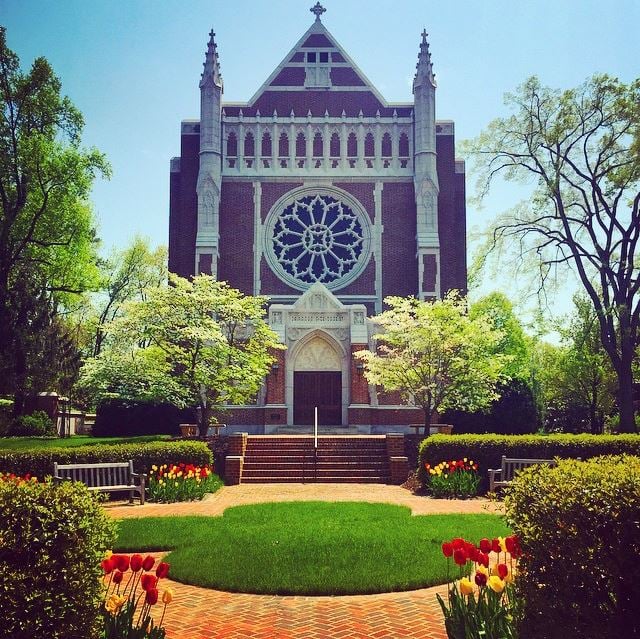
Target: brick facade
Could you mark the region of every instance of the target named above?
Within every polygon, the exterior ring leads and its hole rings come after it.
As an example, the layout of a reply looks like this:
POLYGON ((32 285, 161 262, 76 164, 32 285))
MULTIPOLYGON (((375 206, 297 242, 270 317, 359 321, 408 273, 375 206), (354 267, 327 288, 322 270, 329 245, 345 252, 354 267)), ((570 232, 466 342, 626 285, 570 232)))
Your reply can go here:
MULTIPOLYGON (((229 408, 223 420, 236 428, 263 429, 292 423, 296 370, 309 371, 309 357, 329 357, 318 369, 340 372, 342 383, 342 422, 364 428, 402 426, 422 420, 421 410, 402 406, 399 394, 376 393, 372 406, 370 389, 352 354, 372 345, 373 327, 355 316, 369 317, 382 310, 384 297, 416 295, 430 300, 453 288, 466 291, 466 225, 464 164, 456 160, 453 122, 435 120, 435 88, 428 45, 423 34, 414 86, 414 105, 388 103, 350 59, 318 19, 247 104, 224 104, 216 44, 211 34, 201 84, 201 121, 183 121, 180 156, 172 160, 170 177, 169 270, 187 278, 198 272, 211 273, 247 294, 270 296, 272 309, 296 304, 310 283, 288 278, 282 258, 299 259, 293 248, 276 258, 266 232, 281 223, 279 201, 291 203, 316 192, 348 203, 360 220, 362 243, 352 274, 327 281, 326 307, 305 307, 292 324, 284 325, 270 313, 270 321, 288 349, 275 352, 277 362, 268 375, 257 406, 229 408), (328 350, 304 355, 297 346, 313 333, 325 337, 328 350), (340 325, 307 325, 309 310, 339 317, 340 325)), ((310 221, 304 234, 300 229, 300 246, 323 240, 322 223, 313 235, 310 221)), ((329 249, 314 248, 330 258, 329 249)))

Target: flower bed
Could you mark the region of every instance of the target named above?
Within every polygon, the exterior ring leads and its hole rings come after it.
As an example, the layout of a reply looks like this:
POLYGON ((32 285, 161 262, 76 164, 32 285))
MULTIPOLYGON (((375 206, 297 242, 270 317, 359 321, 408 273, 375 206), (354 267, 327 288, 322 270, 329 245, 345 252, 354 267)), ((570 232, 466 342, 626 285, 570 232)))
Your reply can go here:
POLYGON ((158 585, 160 580, 167 577, 169 572, 169 564, 160 561, 155 571, 151 572, 155 564, 154 556, 148 555, 144 558, 139 554, 135 554, 130 557, 126 555, 114 555, 109 552, 101 564, 105 577, 106 588, 102 613, 104 628, 101 639, 165 639, 166 631, 162 626, 167 605, 173 600, 173 592, 169 587, 164 590, 161 600, 164 605, 160 621, 156 624, 152 617, 151 611, 159 599, 158 585))
POLYGON ((215 492, 222 484, 220 478, 214 474, 211 466, 196 466, 192 464, 178 463, 180 464, 171 464, 153 465, 149 473, 149 483, 148 488, 150 501, 166 503, 201 500, 206 493, 215 492))
POLYGON ((483 639, 490 638, 517 639, 522 606, 516 595, 514 584, 514 575, 517 571, 516 563, 522 552, 518 537, 514 535, 506 538, 482 539, 478 546, 459 537, 442 544, 442 551, 450 566, 452 561, 458 567, 459 579, 449 585, 446 603, 438 593, 437 597, 443 612, 448 639, 483 639))
POLYGON ((459 460, 443 461, 433 467, 427 462, 424 466, 426 479, 425 485, 434 498, 469 498, 477 495, 480 482, 478 474, 478 465, 466 457, 459 460))

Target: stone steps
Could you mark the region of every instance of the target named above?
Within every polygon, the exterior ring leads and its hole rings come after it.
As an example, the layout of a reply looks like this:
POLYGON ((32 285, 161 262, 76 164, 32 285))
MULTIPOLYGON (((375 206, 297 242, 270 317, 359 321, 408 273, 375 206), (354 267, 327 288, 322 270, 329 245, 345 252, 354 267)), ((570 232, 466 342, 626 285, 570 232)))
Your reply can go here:
POLYGON ((291 435, 281 436, 248 436, 243 466, 242 481, 250 483, 318 482, 329 483, 387 483, 390 479, 385 436, 324 436, 318 438, 318 451, 314 451, 314 437, 291 435))

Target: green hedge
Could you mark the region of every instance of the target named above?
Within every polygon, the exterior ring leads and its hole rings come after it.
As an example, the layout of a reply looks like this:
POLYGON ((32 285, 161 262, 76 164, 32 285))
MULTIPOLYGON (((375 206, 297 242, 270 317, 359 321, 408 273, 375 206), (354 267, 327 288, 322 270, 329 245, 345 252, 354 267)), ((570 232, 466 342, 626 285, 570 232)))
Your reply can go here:
POLYGON ((614 639, 640 637, 640 507, 640 458, 626 455, 601 457, 584 462, 561 460, 557 467, 535 466, 525 469, 506 490, 505 501, 508 523, 520 539, 523 553, 518 565, 516 584, 525 606, 525 616, 520 635, 521 639, 565 639, 570 636, 591 639, 614 639))
POLYGON ((477 462, 482 480, 481 492, 488 489, 488 468, 500 468, 502 455, 517 458, 535 458, 550 459, 555 457, 588 459, 600 455, 630 454, 640 456, 640 435, 574 435, 570 434, 550 435, 487 435, 432 435, 421 442, 419 452, 418 477, 424 483, 426 476, 424 472, 425 463, 435 465, 442 461, 457 460, 465 457, 477 462))
POLYGON ((77 483, 65 482, 61 484, 0 480, 0 637, 14 639, 94 639, 98 632, 98 611, 103 595, 100 562, 115 540, 115 522, 105 514, 98 501, 85 487, 77 483))
POLYGON ((92 463, 126 461, 132 458, 136 472, 147 472, 152 464, 175 463, 183 462, 198 465, 212 465, 212 454, 205 442, 185 441, 183 442, 159 442, 120 444, 103 444, 64 448, 35 449, 15 451, 0 451, 0 472, 12 472, 19 475, 29 473, 40 478, 53 474, 53 463, 92 463))

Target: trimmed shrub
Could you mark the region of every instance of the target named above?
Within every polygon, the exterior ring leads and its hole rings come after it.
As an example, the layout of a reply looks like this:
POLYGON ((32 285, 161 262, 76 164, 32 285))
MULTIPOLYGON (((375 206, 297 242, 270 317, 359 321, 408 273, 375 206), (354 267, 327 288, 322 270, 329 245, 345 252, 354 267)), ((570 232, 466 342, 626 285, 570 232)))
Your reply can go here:
POLYGON ((114 399, 103 402, 97 408, 95 423, 92 430, 93 436, 126 436, 164 434, 176 435, 180 433, 179 423, 196 423, 196 416, 193 409, 181 409, 171 404, 163 403, 140 402, 114 399))
POLYGON ((516 583, 525 603, 525 618, 521 634, 522 639, 581 637, 585 639, 615 639, 640 636, 640 561, 640 458, 629 456, 605 456, 582 462, 563 460, 554 468, 535 466, 525 469, 506 491, 505 503, 508 522, 520 539, 523 551, 516 583))
POLYGON ((15 639, 31 639, 39 637, 50 639, 89 639, 97 636, 98 611, 102 595, 100 562, 115 540, 115 523, 103 511, 97 499, 81 484, 68 482, 59 485, 7 479, 0 481, 0 636, 15 639))
POLYGON ((14 419, 9 429, 9 436, 57 436, 57 431, 53 422, 46 412, 42 411, 36 411, 29 415, 23 415, 14 419))
POLYGON ((477 463, 482 482, 480 488, 481 492, 488 490, 488 479, 487 468, 500 468, 502 455, 514 458, 533 458, 550 459, 555 457, 588 459, 600 455, 623 454, 640 455, 640 435, 587 435, 558 434, 557 435, 434 435, 424 439, 420 445, 419 456, 418 476, 423 484, 426 478, 423 466, 427 463, 433 466, 443 460, 455 460, 466 457, 477 463))
POLYGON ((19 475, 30 474, 40 478, 53 474, 53 463, 91 463, 124 461, 133 460, 136 472, 148 472, 152 465, 160 466, 165 463, 184 463, 199 466, 212 465, 212 454, 205 442, 193 441, 180 441, 178 442, 159 442, 119 444, 103 444, 64 448, 54 448, 13 451, 0 451, 0 471, 11 472, 19 475))

